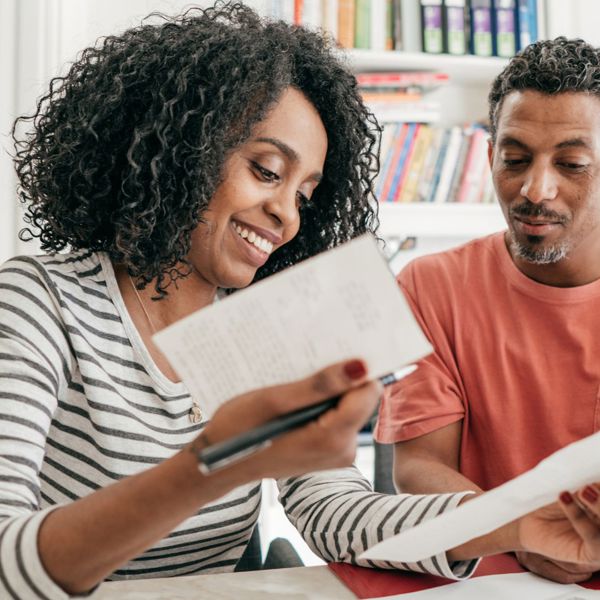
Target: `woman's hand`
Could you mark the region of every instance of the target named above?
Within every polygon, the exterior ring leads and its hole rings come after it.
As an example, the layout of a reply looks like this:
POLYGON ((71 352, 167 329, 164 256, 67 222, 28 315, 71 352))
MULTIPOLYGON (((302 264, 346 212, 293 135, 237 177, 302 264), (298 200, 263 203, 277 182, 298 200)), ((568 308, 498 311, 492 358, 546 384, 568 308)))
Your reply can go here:
POLYGON ((595 571, 600 570, 600 492, 597 485, 590 485, 578 491, 575 495, 565 492, 560 497, 559 502, 534 512, 522 518, 518 524, 519 538, 527 551, 517 553, 517 557, 524 567, 544 577, 563 583, 572 583, 587 580, 595 571))
POLYGON ((281 415, 338 395, 342 396, 338 405, 320 416, 317 420, 274 439, 270 446, 236 462, 227 468, 242 474, 246 481, 267 477, 291 476, 315 470, 334 468, 351 465, 355 455, 357 433, 374 412, 381 392, 381 385, 377 382, 369 382, 366 365, 361 360, 353 360, 328 367, 303 380, 250 392, 232 399, 218 409, 195 444, 213 444, 234 436, 281 415))

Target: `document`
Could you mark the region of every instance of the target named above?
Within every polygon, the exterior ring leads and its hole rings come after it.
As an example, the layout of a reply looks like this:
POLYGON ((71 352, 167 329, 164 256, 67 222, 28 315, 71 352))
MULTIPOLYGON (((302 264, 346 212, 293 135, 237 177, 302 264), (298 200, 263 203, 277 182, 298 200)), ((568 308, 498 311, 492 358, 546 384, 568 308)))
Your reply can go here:
POLYGON ((565 490, 574 491, 583 486, 600 480, 600 431, 563 448, 542 461, 531 470, 451 511, 387 539, 364 552, 359 558, 408 562, 416 562, 490 532, 511 521, 557 500, 560 493, 565 490))
POLYGON ((430 353, 432 349, 417 323, 405 299, 378 248, 374 237, 367 233, 343 245, 314 257, 231 295, 181 320, 156 334, 153 339, 181 378, 207 418, 225 401, 247 391, 303 378, 332 363, 352 358, 365 359, 371 378, 381 377, 430 353))
POLYGON ((490 575, 453 583, 439 587, 405 594, 376 598, 372 600, 516 600, 591 600, 598 598, 598 592, 585 589, 575 584, 566 585, 549 581, 530 573, 518 573, 514 574, 490 575))

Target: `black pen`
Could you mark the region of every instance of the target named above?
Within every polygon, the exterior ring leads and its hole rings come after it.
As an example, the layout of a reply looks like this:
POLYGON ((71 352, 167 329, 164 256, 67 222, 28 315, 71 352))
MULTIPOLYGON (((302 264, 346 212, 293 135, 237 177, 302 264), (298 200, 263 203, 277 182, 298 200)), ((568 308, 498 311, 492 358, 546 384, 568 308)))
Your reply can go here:
MULTIPOLYGON (((338 403, 340 396, 336 396, 316 404, 305 407, 276 418, 234 437, 212 445, 198 452, 199 466, 200 470, 207 474, 267 446, 271 440, 289 431, 299 427, 315 419, 338 403)), ((411 365, 401 370, 384 376, 378 379, 384 386, 392 384, 416 369, 416 365, 411 365)))

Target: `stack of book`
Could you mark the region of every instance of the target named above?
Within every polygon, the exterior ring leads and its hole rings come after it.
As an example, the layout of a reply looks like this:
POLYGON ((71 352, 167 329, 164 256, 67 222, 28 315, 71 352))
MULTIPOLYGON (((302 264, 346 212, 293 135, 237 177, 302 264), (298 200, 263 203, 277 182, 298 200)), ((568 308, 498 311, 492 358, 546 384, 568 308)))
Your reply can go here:
POLYGON ((357 81, 361 91, 362 98, 375 115, 380 123, 410 122, 431 123, 439 120, 441 111, 439 102, 428 100, 425 95, 437 87, 447 84, 449 80, 447 73, 435 72, 425 72, 405 71, 403 72, 365 72, 357 74, 357 81))
POLYGON ((494 201, 494 194, 487 154, 487 132, 481 125, 456 126, 448 128, 436 127, 423 123, 405 122, 385 125, 381 141, 381 168, 376 183, 375 192, 380 202, 417 202, 440 203, 454 202, 469 203, 490 203, 494 201))
POLYGON ((509 57, 540 37, 540 24, 544 22, 544 0, 257 0, 260 10, 268 16, 329 31, 342 47, 378 50, 399 50, 411 52, 444 53, 459 55, 468 54, 509 57))

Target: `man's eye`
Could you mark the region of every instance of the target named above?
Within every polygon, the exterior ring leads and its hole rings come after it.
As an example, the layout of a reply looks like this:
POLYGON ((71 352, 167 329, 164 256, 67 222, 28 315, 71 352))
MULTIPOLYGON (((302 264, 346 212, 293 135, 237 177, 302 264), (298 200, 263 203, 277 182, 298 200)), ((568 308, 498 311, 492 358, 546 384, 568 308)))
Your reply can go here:
POLYGON ((520 166, 526 163, 526 159, 503 159, 503 162, 505 166, 509 167, 513 167, 520 166))
POLYGON ((578 163, 565 162, 561 162, 560 165, 565 168, 569 170, 576 171, 581 171, 585 169, 587 165, 578 163))

